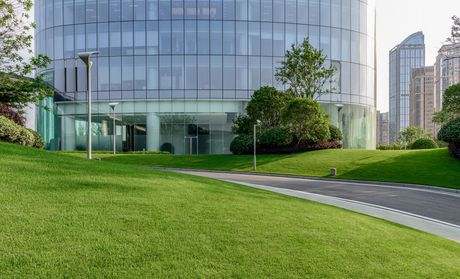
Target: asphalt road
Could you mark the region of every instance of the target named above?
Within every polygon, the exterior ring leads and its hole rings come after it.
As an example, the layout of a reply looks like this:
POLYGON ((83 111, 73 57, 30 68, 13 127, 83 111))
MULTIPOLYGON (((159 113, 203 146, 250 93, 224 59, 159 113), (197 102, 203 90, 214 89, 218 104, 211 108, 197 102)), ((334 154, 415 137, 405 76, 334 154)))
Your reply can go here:
POLYGON ((399 186, 388 184, 379 184, 352 182, 321 180, 288 177, 218 172, 195 171, 187 170, 172 170, 178 172, 228 181, 286 189, 345 199, 389 208, 414 214, 460 226, 460 194, 440 189, 399 186))

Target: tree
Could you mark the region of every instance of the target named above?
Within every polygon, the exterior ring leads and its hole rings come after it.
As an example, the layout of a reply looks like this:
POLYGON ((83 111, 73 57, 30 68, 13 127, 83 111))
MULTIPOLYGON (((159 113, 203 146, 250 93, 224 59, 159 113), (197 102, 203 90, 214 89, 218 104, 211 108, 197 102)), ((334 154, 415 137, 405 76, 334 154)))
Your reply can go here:
POLYGON ((306 37, 303 42, 298 46, 294 44, 291 46, 291 50, 286 51, 285 57, 285 61, 281 62, 281 67, 277 69, 275 76, 278 81, 289 87, 289 91, 297 97, 312 99, 321 95, 332 92, 331 86, 326 86, 326 83, 330 82, 336 70, 334 66, 328 67, 325 66, 326 57, 321 51, 316 49, 312 46, 306 37))
POLYGON ((290 131, 294 137, 298 140, 298 143, 305 142, 316 144, 321 142, 326 141, 330 138, 329 123, 328 118, 321 108, 318 102, 304 98, 296 97, 289 101, 283 110, 282 118, 285 125, 290 131))
POLYGON ((451 37, 448 38, 447 41, 454 44, 456 43, 460 43, 460 19, 458 16, 454 16, 452 17, 453 23, 451 30, 451 37))
POLYGON ((433 122, 437 123, 442 124, 446 123, 460 116, 460 84, 456 84, 448 88, 443 95, 442 111, 435 113, 433 118, 433 122))
POLYGON ((412 126, 406 128, 398 133, 398 142, 402 145, 407 148, 407 146, 419 139, 421 138, 425 138, 429 137, 425 131, 422 128, 418 127, 412 127, 412 126))
POLYGON ((273 87, 268 87, 263 87, 256 91, 254 93, 246 108, 247 115, 249 116, 254 123, 260 119, 262 128, 270 128, 279 126, 281 123, 281 113, 282 109, 285 105, 288 98, 286 94, 277 90, 273 87))
POLYGON ((32 54, 32 38, 31 31, 35 26, 30 20, 29 14, 32 7, 32 0, 0 0, 0 102, 5 104, 20 111, 29 103, 35 102, 53 93, 47 85, 43 78, 43 75, 37 75, 36 78, 30 78, 36 70, 45 67, 50 63, 50 59, 42 54, 29 59, 24 57, 32 54))

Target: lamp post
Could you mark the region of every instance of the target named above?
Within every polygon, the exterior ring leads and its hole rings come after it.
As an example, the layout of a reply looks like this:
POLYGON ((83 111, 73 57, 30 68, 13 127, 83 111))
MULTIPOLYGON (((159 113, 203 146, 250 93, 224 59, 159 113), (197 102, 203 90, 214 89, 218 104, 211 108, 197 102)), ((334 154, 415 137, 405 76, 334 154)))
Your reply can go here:
POLYGON ((257 126, 260 126, 261 122, 260 120, 257 120, 255 126, 254 124, 253 138, 254 142, 253 143, 254 147, 253 160, 253 171, 256 171, 257 167, 257 162, 256 157, 257 151, 256 147, 257 149, 256 143, 257 145, 257 126))
POLYGON ((113 115, 113 153, 115 156, 116 152, 116 116, 115 109, 118 104, 119 103, 109 103, 110 108, 112 109, 113 115))
POLYGON ((91 121, 92 116, 91 109, 92 111, 91 103, 92 105, 91 84, 91 68, 93 63, 91 60, 91 56, 99 54, 99 51, 93 51, 89 52, 83 52, 78 54, 79 58, 85 63, 87 70, 87 91, 88 109, 88 113, 87 111, 88 116, 87 139, 87 159, 91 160, 92 158, 92 133, 91 129, 92 123, 92 119, 91 121))

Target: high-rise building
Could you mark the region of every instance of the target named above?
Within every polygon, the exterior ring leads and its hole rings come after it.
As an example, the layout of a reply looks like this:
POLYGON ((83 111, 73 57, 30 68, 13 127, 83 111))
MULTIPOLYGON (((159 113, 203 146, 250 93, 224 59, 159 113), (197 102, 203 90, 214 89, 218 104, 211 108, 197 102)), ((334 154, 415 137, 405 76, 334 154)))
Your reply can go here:
POLYGON ((429 67, 416 68, 412 70, 411 80, 410 87, 411 85, 410 98, 410 126, 415 126, 423 129, 433 137, 435 137, 437 129, 432 120, 435 109, 434 75, 434 66, 427 66, 429 67))
POLYGON ((425 51, 424 34, 420 31, 409 36, 401 43, 392 49, 389 55, 390 59, 389 72, 389 86, 390 98, 389 102, 390 136, 390 142, 392 143, 396 141, 398 132, 409 126, 410 110, 410 82, 412 69, 425 66, 425 51))
MULTIPOLYGON (((455 44, 448 44, 441 47, 438 53, 434 67, 435 83, 435 107, 436 111, 440 111, 442 107, 442 96, 446 89, 451 86, 460 83, 460 43, 455 44)), ((437 127, 438 130, 441 127, 437 127)))
POLYGON ((384 113, 380 113, 380 111, 377 111, 377 144, 388 145, 389 143, 389 114, 388 112, 384 113))
POLYGON ((327 64, 336 66, 338 70, 334 83, 335 93, 322 96, 319 100, 333 122, 343 130, 345 148, 375 148, 375 109, 374 82, 375 4, 372 0, 114 0, 36 0, 36 52, 48 55, 54 61, 45 72, 50 83, 54 85, 56 92, 54 99, 45 101, 52 111, 40 110, 38 126, 49 148, 69 150, 86 148, 87 115, 85 65, 78 58, 78 52, 99 50, 100 54, 95 58, 92 75, 93 107, 93 149, 110 149, 113 136, 117 136, 118 150, 166 150, 178 154, 230 153, 229 147, 234 136, 231 129, 233 118, 242 113, 254 90, 266 85, 284 89, 274 78, 274 72, 284 58, 284 53, 294 43, 299 43, 308 37, 313 46, 322 50, 327 57, 327 64), (116 102, 116 129, 111 128, 113 117, 109 106, 109 102, 116 102))

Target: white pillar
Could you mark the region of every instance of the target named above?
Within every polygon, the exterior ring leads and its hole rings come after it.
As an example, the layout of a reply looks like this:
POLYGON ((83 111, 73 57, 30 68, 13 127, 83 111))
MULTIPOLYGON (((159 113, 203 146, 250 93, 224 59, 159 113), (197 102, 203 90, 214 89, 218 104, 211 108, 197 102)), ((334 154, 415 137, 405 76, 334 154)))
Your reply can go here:
POLYGON ((160 148, 160 120, 156 113, 148 113, 147 118, 147 133, 146 146, 148 151, 158 151, 160 148))
POLYGON ((63 115, 61 124, 62 130, 61 128, 62 140, 62 150, 71 150, 71 151, 75 150, 76 146, 76 138, 75 119, 72 117, 68 116, 64 116, 63 115))

